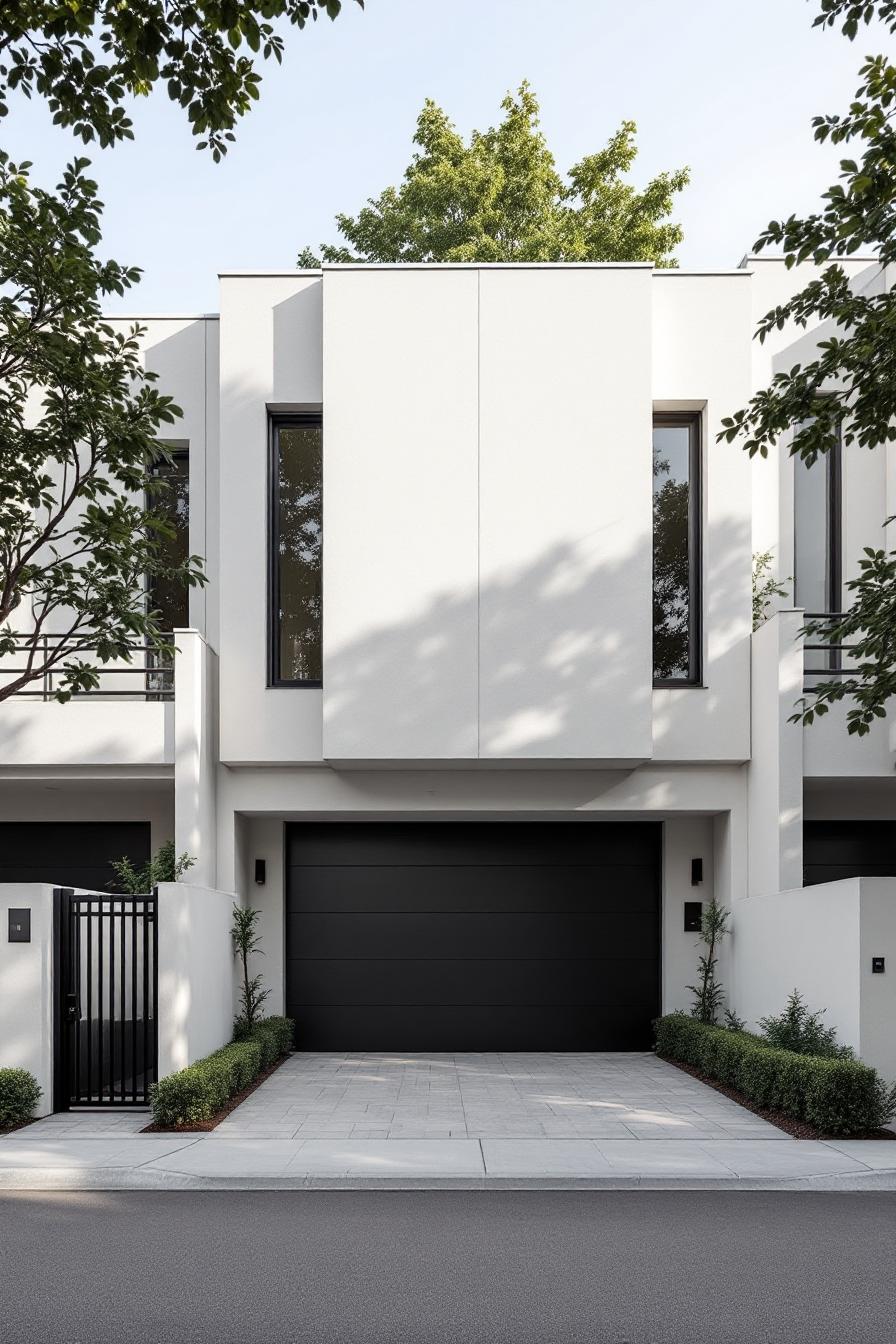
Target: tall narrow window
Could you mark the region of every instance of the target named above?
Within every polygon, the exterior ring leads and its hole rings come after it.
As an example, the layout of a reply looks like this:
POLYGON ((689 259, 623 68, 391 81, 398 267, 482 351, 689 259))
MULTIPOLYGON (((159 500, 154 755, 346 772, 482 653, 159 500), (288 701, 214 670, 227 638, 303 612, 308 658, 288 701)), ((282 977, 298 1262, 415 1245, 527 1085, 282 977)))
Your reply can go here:
POLYGON ((700 682, 700 423, 698 415, 657 415, 653 422, 653 653, 655 685, 693 684, 700 682))
POLYGON ((272 421, 271 616, 271 685, 320 685, 322 677, 322 425, 319 417, 288 417, 272 421))
POLYGON ((839 611, 841 603, 840 548, 841 522, 841 452, 839 437, 832 447, 809 468, 801 458, 794 458, 794 587, 795 605, 809 613, 819 614, 839 611))
MULTIPOLYGON (((152 497, 152 509, 165 518, 171 529, 170 535, 160 538, 160 547, 165 564, 173 567, 183 565, 189 556, 189 456, 187 449, 169 449, 171 461, 158 462, 152 473, 166 482, 167 488, 152 497)), ((159 624, 162 631, 168 632, 189 626, 189 590, 185 585, 154 575, 150 580, 147 597, 149 609, 160 612, 159 624)))

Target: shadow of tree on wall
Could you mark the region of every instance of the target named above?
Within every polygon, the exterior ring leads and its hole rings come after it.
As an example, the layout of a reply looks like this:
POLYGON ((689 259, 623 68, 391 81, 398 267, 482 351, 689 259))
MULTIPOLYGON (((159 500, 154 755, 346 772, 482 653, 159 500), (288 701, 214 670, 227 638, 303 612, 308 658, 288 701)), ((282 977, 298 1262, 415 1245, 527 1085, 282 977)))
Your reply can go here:
POLYGON ((649 737, 651 681, 651 616, 649 536, 613 563, 596 561, 592 538, 582 544, 556 545, 532 565, 482 581, 477 589, 441 592, 412 619, 379 626, 327 653, 324 676, 325 754, 349 759, 374 757, 417 758, 533 757, 548 758, 629 757, 640 754, 649 737))

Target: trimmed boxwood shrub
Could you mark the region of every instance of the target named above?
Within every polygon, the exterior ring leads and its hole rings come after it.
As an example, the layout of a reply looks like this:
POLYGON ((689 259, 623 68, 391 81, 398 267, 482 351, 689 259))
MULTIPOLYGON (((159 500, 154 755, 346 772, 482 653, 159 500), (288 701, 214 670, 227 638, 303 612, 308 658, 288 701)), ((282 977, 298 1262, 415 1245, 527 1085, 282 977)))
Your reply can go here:
POLYGON ((0 1131, 21 1124, 31 1119, 34 1109, 42 1094, 42 1090, 33 1075, 27 1069, 8 1068, 0 1068, 0 1131))
POLYGON ((152 1087, 150 1100, 154 1123, 165 1126, 197 1124, 207 1121, 223 1108, 231 1097, 245 1088, 267 1067, 292 1048, 294 1024, 290 1018, 272 1017, 255 1024, 244 1036, 182 1070, 159 1081, 152 1087))
POLYGON ((896 1110, 896 1087, 887 1087, 873 1068, 855 1059, 812 1056, 774 1047, 753 1034, 704 1024, 680 1012, 660 1017, 656 1023, 657 1053, 662 1057, 691 1065, 708 1077, 733 1088, 760 1108, 779 1110, 798 1120, 806 1121, 827 1134, 848 1135, 876 1129, 888 1122, 896 1110))

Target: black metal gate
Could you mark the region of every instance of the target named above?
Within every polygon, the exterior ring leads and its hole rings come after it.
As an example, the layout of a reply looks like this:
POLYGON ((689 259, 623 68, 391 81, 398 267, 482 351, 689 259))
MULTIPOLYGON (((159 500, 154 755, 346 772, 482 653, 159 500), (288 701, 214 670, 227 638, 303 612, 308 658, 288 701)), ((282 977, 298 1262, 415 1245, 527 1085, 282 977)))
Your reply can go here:
POLYGON ((103 895, 56 889, 56 1021, 54 1110, 66 1110, 76 1107, 146 1106, 157 1071, 156 1001, 157 997, 157 941, 156 896, 103 895))

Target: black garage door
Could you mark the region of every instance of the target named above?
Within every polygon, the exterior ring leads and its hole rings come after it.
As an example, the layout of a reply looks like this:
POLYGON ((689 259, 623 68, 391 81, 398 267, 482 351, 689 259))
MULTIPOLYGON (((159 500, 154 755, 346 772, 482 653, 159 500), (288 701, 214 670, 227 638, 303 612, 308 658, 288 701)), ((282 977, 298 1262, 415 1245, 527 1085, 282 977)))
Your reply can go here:
POLYGON ((827 820, 804 822, 804 885, 809 886, 853 877, 896 876, 896 822, 855 820, 848 821, 827 820))
POLYGON ((127 855, 135 866, 143 866, 150 858, 150 824, 146 822, 32 822, 34 823, 0 823, 0 882, 40 882, 105 891, 115 877, 108 861, 127 855))
POLYGON ((287 830, 287 1012, 296 1019, 299 1049, 472 1051, 491 1050, 643 1050, 652 1044, 650 1023, 659 1008, 659 825, 638 823, 374 824, 291 825, 287 830))

